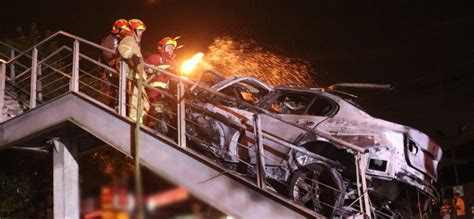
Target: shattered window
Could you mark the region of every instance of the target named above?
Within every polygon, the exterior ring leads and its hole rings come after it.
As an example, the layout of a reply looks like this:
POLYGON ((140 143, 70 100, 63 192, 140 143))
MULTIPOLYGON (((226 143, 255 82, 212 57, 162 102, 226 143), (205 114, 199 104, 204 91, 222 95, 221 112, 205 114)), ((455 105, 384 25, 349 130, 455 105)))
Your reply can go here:
POLYGON ((272 111, 279 114, 305 114, 307 108, 311 102, 314 97, 313 95, 305 94, 283 94, 274 101, 271 106, 271 111, 272 111))
POLYGON ((317 98, 313 103, 309 109, 308 112, 309 115, 322 116, 326 116, 332 111, 333 107, 328 101, 322 98, 317 98))

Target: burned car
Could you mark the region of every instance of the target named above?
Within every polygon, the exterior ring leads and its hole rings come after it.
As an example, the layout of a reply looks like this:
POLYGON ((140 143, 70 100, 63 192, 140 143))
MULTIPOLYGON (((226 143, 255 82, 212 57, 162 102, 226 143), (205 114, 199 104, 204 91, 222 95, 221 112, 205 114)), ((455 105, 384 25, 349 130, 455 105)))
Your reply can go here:
POLYGON ((252 77, 232 77, 220 79, 207 84, 209 89, 203 90, 196 89, 193 97, 189 98, 186 111, 188 121, 186 126, 189 139, 195 147, 203 149, 229 168, 251 177, 256 175, 257 155, 258 149, 255 143, 255 123, 257 116, 260 120, 263 139, 265 170, 268 186, 278 192, 286 195, 296 202, 311 208, 328 217, 347 217, 358 211, 357 172, 355 155, 360 154, 360 163, 364 168, 367 178, 369 196, 377 218, 394 218, 415 215, 425 212, 430 203, 439 197, 433 185, 437 179, 437 167, 443 154, 440 147, 424 133, 412 128, 373 117, 351 102, 325 89, 313 88, 272 87, 252 77))

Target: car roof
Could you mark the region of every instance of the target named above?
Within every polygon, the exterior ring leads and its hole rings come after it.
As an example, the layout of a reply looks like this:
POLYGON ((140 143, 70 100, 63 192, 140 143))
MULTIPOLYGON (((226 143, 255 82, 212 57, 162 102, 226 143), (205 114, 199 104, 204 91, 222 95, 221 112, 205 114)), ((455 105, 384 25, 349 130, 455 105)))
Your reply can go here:
POLYGON ((246 80, 251 81, 258 84, 259 85, 270 91, 273 91, 273 87, 253 77, 249 76, 243 76, 245 77, 237 76, 233 76, 225 79, 212 86, 211 89, 218 90, 222 89, 230 85, 232 83, 230 82, 238 83, 238 82, 246 80))
POLYGON ((211 89, 218 90, 220 90, 226 87, 232 82, 233 82, 237 83, 241 81, 248 80, 255 82, 271 91, 279 90, 282 91, 299 92, 312 93, 321 95, 331 99, 337 102, 341 100, 345 100, 345 99, 335 94, 329 92, 324 88, 317 87, 313 88, 292 87, 288 87, 280 86, 273 87, 265 83, 254 77, 250 76, 230 76, 232 77, 227 77, 223 80, 212 86, 211 89))
POLYGON ((294 92, 301 92, 318 94, 332 99, 336 101, 343 99, 337 95, 327 92, 326 89, 322 88, 304 88, 286 87, 275 87, 275 90, 287 91, 294 92))

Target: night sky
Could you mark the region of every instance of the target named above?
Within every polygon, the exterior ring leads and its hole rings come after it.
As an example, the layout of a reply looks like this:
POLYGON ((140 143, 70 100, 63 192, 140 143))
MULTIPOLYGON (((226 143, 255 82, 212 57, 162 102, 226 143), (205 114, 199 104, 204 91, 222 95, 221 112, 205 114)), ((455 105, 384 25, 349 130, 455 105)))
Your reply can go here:
POLYGON ((358 82, 389 83, 397 88, 393 91, 352 92, 360 95, 359 102, 372 115, 420 129, 439 141, 447 152, 446 164, 450 165, 448 148, 459 148, 458 159, 470 161, 474 155, 474 105, 474 9, 472 1, 329 1, 306 0, 302 1, 256 0, 105 0, 101 1, 77 0, 66 1, 56 0, 2 0, 0 16, 0 37, 12 36, 17 26, 27 27, 35 21, 41 29, 54 31, 61 30, 98 42, 108 33, 113 22, 119 18, 140 18, 148 25, 141 45, 145 50, 153 51, 158 40, 165 36, 184 36, 179 42, 185 45, 182 53, 192 53, 205 50, 216 37, 227 35, 241 40, 252 39, 265 48, 285 56, 306 60, 310 62, 321 85, 327 85, 339 82, 358 82))

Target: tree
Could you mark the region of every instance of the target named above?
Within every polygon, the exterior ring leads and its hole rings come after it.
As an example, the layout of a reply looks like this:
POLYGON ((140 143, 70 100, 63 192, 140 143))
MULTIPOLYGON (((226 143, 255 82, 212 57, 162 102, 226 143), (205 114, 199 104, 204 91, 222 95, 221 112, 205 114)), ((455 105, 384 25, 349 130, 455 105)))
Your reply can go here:
POLYGON ((11 217, 24 217, 38 214, 45 209, 52 207, 52 158, 50 154, 38 154, 38 152, 21 152, 7 149, 0 151, 0 217, 6 216, 11 217))
MULTIPOLYGON (((30 48, 53 33, 50 31, 41 31, 36 23, 32 23, 28 31, 26 33, 21 27, 17 27, 16 31, 16 35, 14 37, 8 38, 3 39, 6 43, 12 46, 21 51, 24 51, 30 48)), ((47 55, 50 52, 54 51, 59 48, 56 42, 50 42, 41 47, 40 48, 40 56, 43 57, 47 55)))
MULTIPOLYGON (((0 153, 0 217, 25 217, 38 215, 43 209, 52 208, 52 158, 50 154, 38 154, 38 152, 21 152, 8 149, 2 149, 0 153)), ((2 41, 20 50, 15 52, 17 56, 21 51, 25 51, 46 37, 50 35, 49 31, 41 32, 36 24, 32 24, 28 31, 24 32, 22 28, 18 27, 14 37, 2 39, 2 41)), ((16 84, 10 83, 6 83, 7 96, 16 99, 22 105, 28 105, 29 96, 29 79, 21 83, 19 78, 16 84)), ((31 59, 27 57, 22 57, 15 65, 17 72, 21 72, 26 69, 20 65, 27 67, 31 66, 31 59)), ((40 57, 45 57, 48 53, 57 49, 57 44, 53 42, 40 47, 40 57)), ((3 58, 8 60, 10 53, 10 47, 0 46, 0 54, 3 58)), ((55 63, 57 68, 62 63, 55 63)), ((10 104, 14 102, 13 100, 5 103, 10 104)), ((12 106, 6 106, 7 108, 12 106)))

